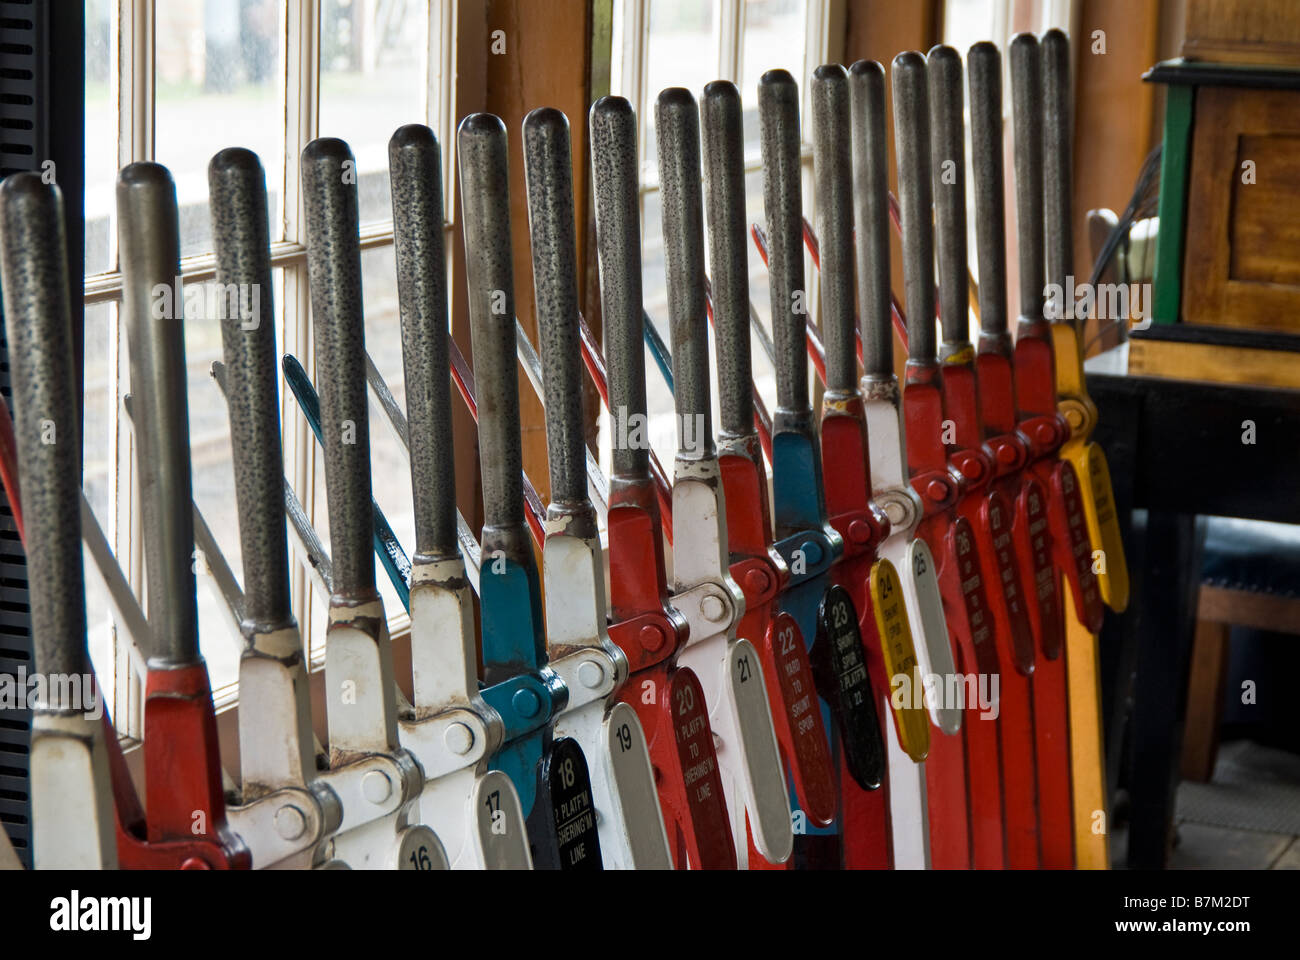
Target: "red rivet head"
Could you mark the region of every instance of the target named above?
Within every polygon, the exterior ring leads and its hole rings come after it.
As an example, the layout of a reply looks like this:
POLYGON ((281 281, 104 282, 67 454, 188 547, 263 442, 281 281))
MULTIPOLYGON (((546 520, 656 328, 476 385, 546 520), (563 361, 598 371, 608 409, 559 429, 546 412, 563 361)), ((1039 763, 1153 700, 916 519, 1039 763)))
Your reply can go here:
POLYGON ((960 471, 963 476, 970 480, 976 480, 983 474, 982 464, 974 457, 968 457, 961 462, 960 471))
POLYGON ((855 543, 860 544, 866 544, 871 538, 871 528, 869 524, 863 520, 859 519, 851 522, 847 531, 849 539, 855 543))
POLYGON ((1011 465, 1017 460, 1017 452, 1011 444, 1002 444, 997 447, 996 455, 999 462, 1004 465, 1011 465))
POLYGON ((943 501, 947 496, 948 491, 947 484, 937 478, 930 481, 926 488, 926 494, 932 501, 939 502, 943 501))
POLYGON ((770 578, 766 572, 761 569, 755 568, 750 570, 745 574, 744 581, 744 586, 753 594, 760 595, 766 592, 770 585, 770 578))
POLYGON ((639 637, 642 647, 652 653, 661 649, 666 640, 663 629, 657 625, 650 624, 642 627, 639 633, 639 637))
POLYGON ((181 870, 211 870, 210 865, 199 857, 189 857, 183 861, 180 867, 181 870))
POLYGON ((1035 439, 1041 444, 1046 445, 1050 445, 1053 441, 1055 437, 1055 431, 1053 425, 1045 422, 1036 426, 1035 433, 1035 439))

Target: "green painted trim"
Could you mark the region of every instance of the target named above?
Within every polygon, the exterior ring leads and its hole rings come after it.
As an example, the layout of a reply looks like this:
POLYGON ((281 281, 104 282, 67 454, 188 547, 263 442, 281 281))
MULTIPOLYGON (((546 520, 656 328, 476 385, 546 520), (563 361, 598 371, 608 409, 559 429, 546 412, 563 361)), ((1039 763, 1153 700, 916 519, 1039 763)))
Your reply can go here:
POLYGON ((1153 322, 1157 324, 1174 324, 1180 321, 1181 282, 1194 99, 1196 88, 1191 86, 1169 86, 1167 91, 1164 138, 1161 161, 1161 181, 1159 199, 1159 226, 1153 282, 1153 322))

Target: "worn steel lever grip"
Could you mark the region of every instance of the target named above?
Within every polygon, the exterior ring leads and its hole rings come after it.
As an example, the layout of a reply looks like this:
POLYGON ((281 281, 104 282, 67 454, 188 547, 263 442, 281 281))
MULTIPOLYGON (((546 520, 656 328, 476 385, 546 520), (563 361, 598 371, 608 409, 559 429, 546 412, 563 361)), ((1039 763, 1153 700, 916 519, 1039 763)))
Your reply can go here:
POLYGON ((523 143, 533 271, 542 362, 551 489, 551 513, 584 512, 594 525, 594 513, 588 496, 582 396, 583 386, 578 320, 577 266, 569 125, 564 113, 553 108, 539 108, 529 113, 523 123, 523 143))
POLYGON ((968 53, 967 63, 970 98, 971 159, 974 187, 974 216, 978 228, 976 239, 979 285, 979 310, 982 335, 1003 340, 1009 353, 1006 283, 1004 196, 1002 149, 1002 60, 997 46, 987 40, 973 44, 968 53))
POLYGON ((1061 30, 1048 30, 1041 39, 1042 81, 1042 94, 1045 110, 1042 134, 1043 179, 1044 183, 1045 283, 1064 285, 1067 276, 1073 274, 1073 248, 1071 202, 1071 131, 1072 127, 1069 40, 1061 30))
POLYGON ((712 432, 704 274, 699 117, 694 97, 685 88, 668 88, 660 93, 655 107, 662 203, 661 207, 668 294, 676 412, 678 416, 679 458, 694 459, 713 456, 715 450, 712 432))
POLYGON ((736 85, 726 81, 715 81, 706 85, 700 105, 705 166, 705 199, 713 280, 712 290, 719 384, 720 428, 724 436, 746 436, 754 434, 754 410, 750 351, 747 249, 743 155, 742 104, 736 85))
POLYGON ((175 186, 167 169, 154 163, 135 163, 123 168, 118 179, 119 240, 123 273, 123 301, 129 345, 132 390, 136 399, 136 440, 141 476, 141 496, 151 624, 156 647, 148 655, 159 663, 188 664, 198 661, 196 587, 192 555, 194 548, 188 432, 188 411, 184 372, 183 302, 179 280, 179 236, 175 186), (168 289, 171 308, 162 319, 155 317, 154 290, 160 286, 168 289))
POLYGON ((807 303, 801 235, 802 204, 798 86, 788 72, 779 69, 765 72, 759 82, 759 110, 763 164, 764 206, 768 222, 771 305, 776 362, 778 408, 811 416, 805 350, 807 313, 797 313, 796 298, 807 303))
POLYGON ((934 231, 938 248, 938 270, 941 278, 952 278, 952 282, 940 282, 939 304, 944 356, 969 347, 969 301, 966 277, 968 259, 965 214, 965 154, 961 56, 950 46, 939 45, 930 50, 926 58, 931 131, 931 168, 935 213, 934 231))
POLYGON ((918 51, 900 53, 893 61, 892 89, 895 125, 905 298, 908 320, 909 360, 932 364, 936 352, 933 236, 931 224, 932 194, 930 160, 930 128, 925 58, 918 51))
MULTIPOLYGON (((595 209, 605 353, 608 369, 609 408, 613 416, 644 418, 647 414, 643 336, 643 316, 637 152, 637 117, 631 105, 625 98, 609 96, 595 101, 589 115, 595 209)), ((620 442, 626 438, 616 438, 612 452, 612 473, 615 478, 640 480, 650 477, 649 451, 646 445, 620 442)))
POLYGON ((415 559, 451 557, 458 553, 450 387, 448 371, 448 296, 445 265, 441 155, 439 142, 429 127, 413 124, 400 127, 389 141, 390 176, 393 199, 396 265, 401 315, 402 347, 415 523, 415 559))
MULTIPOLYGON (((81 676, 89 671, 81 535, 80 446, 63 204, 60 190, 32 171, 8 175, 0 186, 0 283, 15 419, 12 441, 22 485, 7 492, 27 509, 25 528, 30 615, 36 670, 50 678, 81 676)), ((91 689, 66 686, 60 696, 50 683, 33 704, 30 737, 26 750, 31 782, 32 865, 37 869, 117 869, 118 863, 113 797, 105 737, 112 730, 105 716, 94 714, 91 689), (80 701, 68 694, 80 689, 80 701)))
POLYGON ((501 119, 489 114, 473 114, 462 121, 458 133, 459 163, 467 256, 468 291, 475 376, 478 385, 480 450, 485 527, 500 529, 524 524, 518 394, 514 329, 515 315, 512 257, 509 228, 510 216, 507 134, 501 119))
MULTIPOLYGON (((88 669, 84 583, 79 515, 79 441, 62 197, 57 186, 43 184, 38 173, 19 173, 8 176, 0 188, 0 275, 3 281, 4 319, 13 387, 14 429, 21 482, 21 500, 25 509, 31 625, 36 668, 46 675, 78 676, 88 669)), ((81 714, 80 705, 64 704, 61 713, 81 714)))
POLYGON ((1041 208, 1043 197, 1042 93, 1039 42, 1033 34, 1021 33, 1011 40, 1010 49, 1015 153, 1014 157, 1019 266, 1020 317, 1030 321, 1042 321, 1045 274, 1044 232, 1041 208))
POLYGON ((228 305, 222 324, 227 399, 243 564, 246 617, 258 630, 274 629, 292 624, 288 552, 282 500, 284 466, 281 450, 276 352, 265 175, 257 155, 243 148, 229 148, 218 153, 209 164, 210 203, 217 263, 216 280, 223 290, 238 289, 240 310, 232 313, 228 305), (256 315, 245 316, 243 310, 256 304, 256 315))
POLYGON ((849 84, 846 71, 838 64, 824 64, 814 71, 811 100, 817 209, 816 215, 821 254, 822 321, 826 354, 826 388, 836 392, 851 392, 857 388, 853 278, 852 198, 848 180, 837 174, 850 168, 849 84))
POLYGON ((368 409, 363 359, 365 355, 357 197, 352 150, 342 140, 321 137, 305 147, 301 160, 307 227, 307 253, 322 425, 335 597, 371 599, 377 596, 371 547, 372 523, 368 409))
POLYGON ((869 378, 893 376, 888 198, 888 167, 886 150, 871 148, 886 141, 885 75, 883 66, 876 61, 860 60, 850 67, 850 90, 853 143, 862 145, 853 158, 853 193, 858 285, 861 315, 864 374, 869 378))

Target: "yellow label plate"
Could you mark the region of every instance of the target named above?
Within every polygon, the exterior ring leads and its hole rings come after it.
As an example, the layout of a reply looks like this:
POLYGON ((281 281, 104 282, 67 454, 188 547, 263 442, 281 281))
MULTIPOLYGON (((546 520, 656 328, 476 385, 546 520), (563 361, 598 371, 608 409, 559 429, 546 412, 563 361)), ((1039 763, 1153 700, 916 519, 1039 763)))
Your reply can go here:
POLYGON ((1112 486, 1106 457, 1100 446, 1093 441, 1085 444, 1069 443, 1062 449, 1062 456, 1071 462, 1082 481, 1081 490, 1087 528, 1094 550, 1094 569, 1103 601, 1115 612, 1122 612, 1127 606, 1129 595, 1129 576, 1113 496, 1112 486), (1100 557, 1095 554, 1097 550, 1103 551, 1100 557))
POLYGON ((873 565, 870 576, 871 601, 880 639, 883 658, 890 681, 891 702, 901 745, 910 758, 917 762, 923 761, 929 752, 929 719, 925 703, 925 689, 905 608, 901 581, 891 561, 881 559, 873 565))

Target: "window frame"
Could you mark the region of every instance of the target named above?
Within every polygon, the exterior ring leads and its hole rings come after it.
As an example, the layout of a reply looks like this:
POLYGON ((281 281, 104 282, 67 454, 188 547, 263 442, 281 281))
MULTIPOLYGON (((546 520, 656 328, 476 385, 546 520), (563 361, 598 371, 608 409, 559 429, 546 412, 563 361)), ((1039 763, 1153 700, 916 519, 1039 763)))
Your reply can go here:
MULTIPOLYGON (((285 0, 279 18, 280 98, 284 165, 278 184, 282 200, 279 224, 272 224, 271 250, 271 269, 284 277, 276 315, 283 350, 300 358, 308 371, 314 369, 305 245, 305 218, 297 158, 319 131, 321 91, 321 44, 322 0, 285 0)), ((114 212, 109 232, 110 270, 86 274, 83 279, 83 305, 111 304, 108 363, 115 400, 108 420, 113 453, 105 534, 127 582, 142 606, 146 603, 141 516, 133 439, 121 413, 129 377, 126 337, 120 318, 122 284, 114 212)), ((155 159, 156 60, 156 0, 109 0, 110 102, 116 104, 117 167, 155 159)), ((423 53, 422 120, 440 134, 445 196, 452 196, 453 170, 451 149, 455 107, 458 0, 426 0, 428 31, 423 53)), ((280 377, 280 422, 286 475, 310 518, 318 518, 326 508, 322 485, 318 483, 314 437, 280 377)), ((120 735, 137 741, 143 737, 143 661, 110 614, 114 722, 120 735)), ((304 570, 303 560, 290 537, 292 600, 312 670, 324 666, 324 632, 314 628, 325 605, 304 570)), ((216 257, 211 250, 180 259, 180 274, 184 285, 215 279, 216 257)), ((393 246, 392 218, 361 226, 361 252, 393 246)), ((214 700, 220 709, 238 702, 238 680, 214 689, 214 700)), ((396 638, 409 632, 409 615, 400 608, 389 612, 389 633, 396 638)), ((210 589, 211 569, 199 568, 197 589, 210 589)), ((452 222, 445 223, 450 248, 452 222)), ((448 203, 446 217, 452 217, 454 206, 448 203)))

